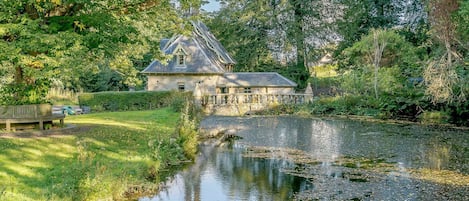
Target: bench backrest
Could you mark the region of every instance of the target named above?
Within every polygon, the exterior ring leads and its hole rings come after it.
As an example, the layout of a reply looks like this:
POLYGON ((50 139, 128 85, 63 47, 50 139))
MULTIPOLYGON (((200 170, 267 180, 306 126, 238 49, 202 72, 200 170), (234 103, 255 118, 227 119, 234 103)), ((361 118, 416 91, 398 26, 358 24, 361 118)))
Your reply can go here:
POLYGON ((0 106, 0 118, 6 119, 27 118, 35 118, 43 116, 48 116, 52 115, 52 106, 49 104, 36 104, 34 105, 18 105, 4 106, 0 106))

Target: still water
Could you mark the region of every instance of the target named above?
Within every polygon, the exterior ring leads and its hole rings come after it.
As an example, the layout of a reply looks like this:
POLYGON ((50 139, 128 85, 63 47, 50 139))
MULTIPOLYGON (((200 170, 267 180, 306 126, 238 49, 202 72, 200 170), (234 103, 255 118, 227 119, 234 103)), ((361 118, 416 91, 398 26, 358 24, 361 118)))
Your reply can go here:
POLYGON ((156 195, 139 199, 143 201, 190 200, 373 200, 469 200, 469 131, 461 129, 439 129, 414 125, 384 124, 344 120, 331 120, 291 117, 210 117, 201 122, 201 129, 207 132, 214 130, 229 130, 242 138, 227 146, 204 145, 195 163, 168 180, 163 190, 156 195))

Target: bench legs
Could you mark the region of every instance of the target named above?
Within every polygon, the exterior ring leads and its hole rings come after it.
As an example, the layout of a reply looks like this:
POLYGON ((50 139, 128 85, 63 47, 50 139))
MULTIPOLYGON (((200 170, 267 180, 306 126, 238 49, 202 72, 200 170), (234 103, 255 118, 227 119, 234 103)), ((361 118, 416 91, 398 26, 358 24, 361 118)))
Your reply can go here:
POLYGON ((6 130, 8 133, 11 129, 11 122, 8 120, 6 120, 6 130))
POLYGON ((44 125, 43 120, 39 120, 39 128, 40 130, 44 130, 44 125))
MULTIPOLYGON (((6 131, 9 132, 11 131, 11 124, 10 120, 6 120, 6 131)), ((40 130, 44 130, 44 122, 43 120, 39 120, 39 128, 40 130)), ((63 119, 59 120, 61 121, 61 124, 63 124, 63 119)))
POLYGON ((60 118, 51 119, 38 119, 37 121, 20 121, 8 119, 5 120, 5 126, 6 132, 10 132, 12 129, 12 123, 35 123, 37 122, 39 124, 38 126, 40 130, 45 130, 44 121, 49 122, 49 121, 53 123, 53 120, 57 120, 58 119, 60 122, 61 127, 65 126, 64 125, 64 118, 62 117, 58 117, 60 118))

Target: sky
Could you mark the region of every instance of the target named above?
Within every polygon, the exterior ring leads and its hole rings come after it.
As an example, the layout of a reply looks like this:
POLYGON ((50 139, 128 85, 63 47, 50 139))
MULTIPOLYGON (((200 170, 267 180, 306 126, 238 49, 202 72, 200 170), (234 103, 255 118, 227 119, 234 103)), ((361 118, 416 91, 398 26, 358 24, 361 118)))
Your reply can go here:
POLYGON ((215 0, 209 0, 209 3, 202 6, 202 10, 203 9, 209 12, 216 11, 220 9, 220 5, 219 2, 218 2, 215 0))

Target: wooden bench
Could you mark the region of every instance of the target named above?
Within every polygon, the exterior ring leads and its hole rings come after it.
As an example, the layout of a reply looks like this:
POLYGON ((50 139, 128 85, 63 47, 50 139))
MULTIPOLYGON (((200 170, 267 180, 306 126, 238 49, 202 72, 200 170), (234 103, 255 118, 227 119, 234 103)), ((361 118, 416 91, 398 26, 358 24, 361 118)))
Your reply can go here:
POLYGON ((65 114, 52 114, 52 106, 49 104, 37 104, 35 105, 20 105, 0 106, 0 124, 5 124, 6 130, 8 132, 11 130, 12 124, 27 123, 38 123, 40 129, 44 129, 44 122, 52 122, 55 120, 59 120, 61 125, 65 124, 64 123, 65 114))
POLYGON ((64 114, 52 114, 48 116, 42 116, 35 118, 12 118, 6 119, 0 118, 0 124, 6 124, 6 130, 7 132, 11 131, 11 124, 18 123, 39 123, 39 129, 44 130, 44 122, 52 122, 55 120, 59 120, 61 126, 65 125, 64 124, 64 120, 65 116, 64 114))

